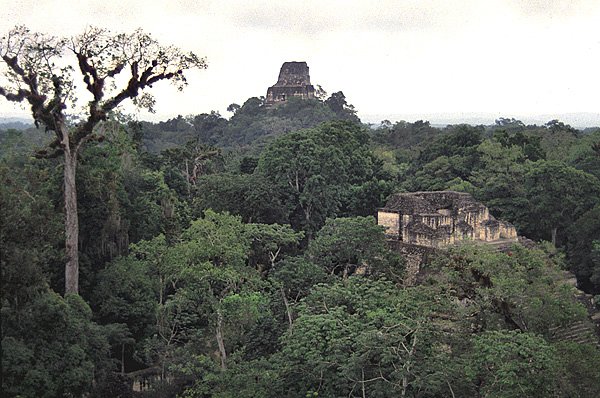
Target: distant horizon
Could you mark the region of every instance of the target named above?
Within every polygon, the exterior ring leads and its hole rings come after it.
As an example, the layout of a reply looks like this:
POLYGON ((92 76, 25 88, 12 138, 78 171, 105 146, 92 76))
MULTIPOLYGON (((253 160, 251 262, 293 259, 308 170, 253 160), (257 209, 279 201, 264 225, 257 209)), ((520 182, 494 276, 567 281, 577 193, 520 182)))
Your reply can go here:
POLYGON ((466 112, 439 112, 403 113, 402 112, 390 114, 369 114, 359 115, 363 123, 379 124, 382 120, 388 120, 392 123, 403 120, 409 122, 413 122, 419 120, 427 121, 434 125, 447 125, 460 123, 464 123, 474 125, 494 125, 495 121, 501 118, 513 118, 522 122, 526 125, 543 125, 552 120, 558 120, 575 128, 580 129, 600 127, 600 113, 582 112, 548 113, 532 114, 516 113, 466 112))
MULTIPOLYGON (((437 112, 405 113, 401 112, 386 114, 365 114, 367 113, 356 112, 363 124, 379 125, 383 120, 388 120, 392 123, 403 121, 412 123, 419 120, 428 121, 431 125, 441 127, 448 125, 459 124, 482 125, 494 125, 496 120, 500 118, 513 118, 522 122, 526 125, 543 125, 552 120, 556 119, 577 129, 600 128, 600 113, 584 112, 571 112, 556 114, 549 113, 537 114, 474 112, 437 112)), ((19 122, 33 124, 33 119, 25 113, 0 113, 0 123, 19 122)), ((143 117, 146 115, 138 115, 137 120, 156 123, 175 118, 179 115, 166 115, 150 115, 153 117, 143 117)), ((210 109, 191 114, 211 113, 210 109)), ((228 120, 231 114, 221 115, 228 120)))

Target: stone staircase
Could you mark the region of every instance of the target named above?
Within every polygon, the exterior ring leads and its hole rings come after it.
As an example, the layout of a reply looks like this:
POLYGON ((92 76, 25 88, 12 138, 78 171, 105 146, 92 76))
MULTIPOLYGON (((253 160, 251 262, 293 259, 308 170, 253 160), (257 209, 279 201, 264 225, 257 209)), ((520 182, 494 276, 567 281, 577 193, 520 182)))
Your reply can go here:
POLYGON ((511 247, 518 243, 514 240, 510 239, 503 239, 501 240, 489 241, 482 244, 496 251, 502 252, 506 252, 510 250, 511 247))
POLYGON ((529 249, 535 248, 537 243, 525 237, 519 236, 518 240, 510 239, 504 239, 492 241, 485 242, 484 244, 489 247, 496 251, 505 253, 510 251, 514 244, 519 244, 529 249))
POLYGON ((582 321, 576 322, 570 325, 563 326, 550 329, 551 334, 550 338, 555 341, 570 341, 582 344, 586 343, 595 344, 600 348, 600 310, 595 305, 593 301, 593 296, 582 291, 577 288, 577 281, 575 275, 568 271, 562 271, 560 278, 557 282, 572 286, 574 299, 584 306, 588 312, 588 318, 582 321))
POLYGON ((594 344, 599 345, 598 337, 594 332, 594 326, 589 320, 584 320, 582 321, 578 321, 566 326, 551 328, 550 330, 550 339, 553 341, 568 341, 580 344, 594 344))
POLYGON ((535 248, 537 243, 525 237, 519 236, 518 239, 502 239, 490 241, 480 241, 468 240, 455 243, 455 246, 459 246, 462 244, 471 244, 473 243, 487 247, 488 247, 495 251, 505 253, 510 252, 512 247, 516 244, 521 245, 529 249, 535 248))
MULTIPOLYGON (((600 312, 593 303, 593 297, 585 293, 577 288, 577 280, 574 274, 569 271, 562 271, 557 281, 558 282, 572 287, 574 299, 583 305, 588 311, 588 319, 575 322, 572 324, 550 329, 550 339, 554 341, 570 341, 581 344, 594 344, 600 347, 600 312)), ((505 253, 510 252, 511 248, 516 242, 510 240, 500 241, 486 242, 487 245, 491 246, 494 250, 505 253)), ((527 248, 531 249, 536 247, 536 242, 524 237, 518 236, 518 243, 527 248)))
MULTIPOLYGON (((585 293, 577 288, 577 281, 575 275, 568 271, 562 271, 557 277, 556 282, 571 286, 573 291, 573 299, 581 303, 588 311, 588 318, 584 320, 575 322, 572 324, 550 329, 550 339, 554 341, 570 341, 581 344, 596 344, 600 349, 600 310, 594 305, 592 296, 585 293)), ((413 286, 421 282, 419 275, 421 266, 428 256, 441 250, 432 248, 404 243, 391 238, 388 242, 392 249, 402 254, 406 258, 407 276, 404 282, 405 286, 413 286)), ((519 244, 529 249, 534 249, 538 245, 533 241, 519 235, 518 240, 512 239, 506 239, 476 243, 490 247, 494 251, 505 253, 510 253, 515 244, 519 244)), ((472 241, 456 243, 458 245, 472 242, 472 241)))

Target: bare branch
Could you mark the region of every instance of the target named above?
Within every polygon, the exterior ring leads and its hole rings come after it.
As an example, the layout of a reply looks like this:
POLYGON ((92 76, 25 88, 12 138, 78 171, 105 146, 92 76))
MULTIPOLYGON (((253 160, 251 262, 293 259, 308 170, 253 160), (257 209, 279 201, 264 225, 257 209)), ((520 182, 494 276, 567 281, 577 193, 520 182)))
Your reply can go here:
POLYGON ((71 73, 77 68, 85 87, 93 99, 86 104, 87 111, 82 123, 71 130, 70 139, 65 141, 74 149, 78 149, 89 140, 84 138, 92 134, 94 127, 126 100, 130 99, 136 106, 153 111, 155 102, 154 98, 144 91, 159 81, 168 80, 180 90, 188 83, 183 72, 193 68, 206 69, 206 61, 192 53, 186 53, 173 46, 162 46, 148 34, 138 30, 130 34, 114 34, 105 29, 90 27, 78 36, 67 39, 31 32, 23 26, 13 29, 0 40, 0 54, 7 68, 5 76, 6 84, 0 83, 0 95, 12 102, 28 102, 36 125, 44 124, 47 130, 55 131, 59 139, 65 133, 67 125, 65 112, 75 106, 75 83, 71 73), (117 76, 128 73, 130 75, 124 87, 117 89, 117 76), (64 56, 65 48, 74 55, 75 61, 69 64, 64 56))
POLYGON ((26 99, 29 94, 29 91, 22 89, 21 89, 16 93, 12 93, 8 92, 2 87, 0 87, 0 95, 4 96, 8 101, 17 102, 21 102, 25 99, 26 99))

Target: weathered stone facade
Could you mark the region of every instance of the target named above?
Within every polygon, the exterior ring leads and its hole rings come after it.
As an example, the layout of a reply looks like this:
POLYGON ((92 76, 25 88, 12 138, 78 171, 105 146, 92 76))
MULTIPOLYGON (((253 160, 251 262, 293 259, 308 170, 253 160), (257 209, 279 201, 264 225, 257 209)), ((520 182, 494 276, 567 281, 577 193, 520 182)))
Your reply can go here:
POLYGON ((269 106, 285 103, 289 98, 294 97, 305 99, 310 99, 314 98, 315 89, 310 81, 309 68, 306 62, 297 62, 286 62, 282 65, 277 83, 275 85, 268 88, 265 104, 269 106))
POLYGON ((497 220, 492 216, 484 205, 474 200, 470 194, 451 191, 435 191, 429 192, 399 193, 391 196, 385 207, 378 210, 378 224, 386 227, 386 234, 393 240, 397 240, 407 244, 435 248, 443 248, 466 240, 486 242, 507 241, 517 241, 517 234, 515 228, 509 223, 497 220))
MULTIPOLYGON (((421 272, 422 264, 426 263, 429 258, 442 253, 445 247, 467 241, 478 242, 488 245, 493 250, 510 252, 512 245, 517 243, 528 248, 535 247, 535 243, 527 238, 517 236, 515 228, 509 223, 497 220, 489 214, 489 210, 482 204, 476 201, 470 194, 451 191, 400 193, 391 196, 385 207, 378 210, 378 224, 385 227, 389 246, 404 256, 406 269, 403 281, 405 286, 415 286, 425 274, 421 272)), ((561 283, 573 285, 574 297, 588 308, 589 319, 581 320, 571 324, 550 329, 550 338, 555 341, 571 341, 577 343, 598 344, 600 333, 600 314, 593 302, 593 297, 577 289, 575 276, 571 272, 564 271, 561 283)))

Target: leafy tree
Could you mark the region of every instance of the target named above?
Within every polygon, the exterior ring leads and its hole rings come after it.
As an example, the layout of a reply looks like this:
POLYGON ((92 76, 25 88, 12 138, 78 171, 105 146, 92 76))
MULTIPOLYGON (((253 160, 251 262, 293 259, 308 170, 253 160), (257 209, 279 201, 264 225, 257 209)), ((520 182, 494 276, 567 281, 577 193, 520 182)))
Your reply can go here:
MULTIPOLYGON (((200 143, 211 145, 214 145, 221 140, 228 121, 222 117, 219 112, 211 111, 210 114, 204 113, 189 118, 195 134, 195 139, 200 143)), ((239 104, 233 111, 229 108, 236 104, 232 104, 227 108, 228 112, 236 112, 239 108, 239 104)))
MULTIPOLYGON (((380 177, 374 176, 374 178, 359 185, 352 185, 344 208, 340 215, 349 216, 371 216, 375 214, 377 209, 383 207, 387 199, 395 191, 395 184, 387 179, 383 176, 380 177)), ((382 172, 378 174, 384 174, 383 166, 381 166, 382 172)))
POLYGON ((169 119, 165 121, 157 122, 161 129, 175 132, 182 133, 188 131, 191 126, 188 120, 181 115, 178 115, 177 117, 169 119))
POLYGON ((449 383, 455 383, 448 377, 451 371, 448 366, 449 352, 443 348, 439 325, 433 320, 435 311, 444 311, 442 302, 429 292, 421 289, 400 290, 385 280, 375 281, 364 279, 350 278, 347 282, 319 286, 302 302, 293 332, 284 336, 281 357, 276 358, 282 365, 279 374, 286 389, 282 396, 304 396, 313 392, 321 396, 371 396, 375 397, 444 395, 449 393, 449 383))
POLYGON ((522 131, 526 128, 525 124, 521 121, 513 118, 507 118, 501 117, 495 121, 495 125, 500 129, 495 131, 501 131, 506 132, 510 131, 514 132, 518 132, 522 131))
POLYGON ((270 396, 276 391, 285 391, 281 387, 281 381, 276 378, 278 363, 274 363, 271 359, 266 359, 262 358, 257 360, 237 361, 232 363, 225 372, 203 369, 199 365, 193 385, 186 389, 182 395, 183 398, 197 398, 209 396, 223 398, 232 398, 237 397, 244 398, 261 397, 270 396))
POLYGON ((78 189, 78 217, 80 221, 79 237, 80 273, 79 285, 82 289, 82 295, 86 298, 90 297, 97 272, 104 267, 105 262, 109 261, 120 255, 127 253, 131 226, 136 223, 127 212, 129 201, 126 184, 127 174, 136 173, 135 166, 136 153, 132 142, 116 121, 111 121, 102 126, 106 139, 100 144, 83 149, 79 155, 76 181, 78 189))
MULTIPOLYGON (((165 358, 162 341, 165 330, 164 323, 160 323, 162 309, 179 278, 177 264, 170 258, 168 245, 164 235, 160 235, 149 241, 142 241, 132 246, 129 256, 114 260, 103 270, 99 273, 97 285, 92 300, 98 319, 106 324, 114 324, 125 325, 124 337, 132 336, 133 340, 121 339, 119 356, 122 364, 122 371, 138 370, 145 364, 152 368, 164 362, 165 358), (162 355, 161 362, 155 357, 150 358, 146 351, 150 341, 155 341, 157 356, 162 355)), ((169 348, 169 344, 164 344, 169 348)))
POLYGON ((359 184, 372 178, 372 159, 366 147, 369 138, 365 131, 358 126, 347 122, 333 122, 324 124, 315 129, 287 134, 274 142, 261 154, 258 171, 265 175, 270 182, 284 193, 284 200, 292 206, 289 216, 290 222, 294 228, 305 230, 309 238, 324 222, 326 217, 333 215, 342 207, 352 185, 359 184))
POLYGON ((502 130, 496 130, 493 134, 494 141, 496 141, 505 147, 509 147, 516 146, 521 148, 524 154, 529 160, 534 161, 545 159, 545 153, 541 146, 541 137, 538 136, 526 135, 523 132, 519 131, 511 135, 504 129, 502 130))
POLYGON ((185 118, 181 116, 164 122, 155 123, 145 122, 140 123, 144 139, 143 143, 148 150, 155 153, 184 144, 191 140, 207 145, 223 147, 223 148, 242 147, 246 149, 251 146, 256 149, 263 147, 273 139, 283 134, 308 128, 312 128, 324 122, 336 120, 349 120, 356 123, 360 123, 355 110, 343 100, 342 110, 336 113, 327 103, 320 99, 304 99, 291 97, 284 103, 274 107, 264 106, 264 97, 254 97, 249 99, 241 106, 232 103, 227 111, 234 113, 229 120, 225 119, 216 111, 189 116, 185 118))
POLYGON ((515 145, 507 146, 491 140, 486 140, 479 145, 478 150, 480 154, 480 167, 472 172, 470 180, 476 188, 475 193, 477 198, 483 201, 497 217, 513 222, 519 228, 525 217, 524 213, 528 211, 526 195, 525 177, 528 167, 525 163, 526 159, 522 149, 515 145))
POLYGON ((35 122, 44 125, 47 130, 54 132, 56 138, 49 145, 50 152, 44 151, 39 155, 48 156, 62 156, 64 161, 65 234, 66 244, 65 293, 79 293, 79 255, 78 251, 79 227, 77 208, 76 173, 78 154, 88 142, 101 139, 95 127, 107 118, 112 111, 125 100, 130 99, 138 106, 152 110, 154 105, 154 98, 147 93, 139 94, 159 81, 169 80, 180 90, 187 84, 183 71, 192 68, 206 68, 206 62, 192 53, 185 53, 173 46, 168 47, 162 46, 150 36, 138 30, 132 34, 113 34, 104 29, 90 28, 80 35, 72 38, 59 38, 39 33, 33 33, 24 27, 16 27, 0 40, 0 54, 4 62, 3 79, 0 85, 0 95, 12 102, 27 102, 31 107, 31 112, 35 122), (86 105, 86 112, 78 123, 70 124, 67 118, 68 109, 76 111, 81 105, 75 96, 75 67, 79 70, 84 86, 93 98, 86 105), (127 71, 129 75, 124 86, 117 88, 127 71), (66 54, 72 54, 74 66, 66 59, 66 54))
POLYGON ((315 87, 315 97, 321 101, 324 101, 327 97, 327 93, 326 91, 321 85, 317 84, 315 87))
POLYGON ((381 164, 381 172, 388 176, 385 180, 392 180, 389 182, 396 180, 401 180, 409 168, 407 159, 402 159, 401 151, 396 151, 388 149, 384 147, 375 147, 371 150, 373 154, 381 164))
POLYGON ((392 125, 390 121, 383 121, 380 127, 373 133, 373 141, 394 148, 410 148, 434 140, 437 136, 446 133, 442 130, 431 126, 429 121, 418 120, 412 123, 404 121, 398 121, 392 125))
POLYGON ((404 188, 411 191, 416 190, 441 190, 448 189, 457 179, 468 181, 472 171, 478 166, 479 160, 478 146, 483 142, 483 126, 475 127, 466 125, 448 126, 449 131, 430 142, 425 146, 413 164, 412 171, 415 176, 414 180, 409 179, 403 184, 404 188))
POLYGON ((359 122, 356 112, 353 105, 347 103, 346 98, 342 91, 341 91, 330 94, 332 95, 323 102, 327 105, 336 115, 340 120, 346 120, 354 122, 359 122))
POLYGON ((594 176, 557 162, 538 161, 532 165, 525 177, 526 195, 529 204, 526 221, 529 225, 525 230, 529 236, 546 239, 550 238, 555 246, 560 233, 564 232, 566 228, 587 211, 591 209, 597 204, 600 197, 600 182, 594 176))
POLYGON ((190 197, 192 193, 192 189, 196 186, 198 180, 201 176, 219 171, 221 165, 223 160, 222 154, 219 148, 199 144, 193 141, 189 141, 185 146, 178 148, 166 149, 160 154, 163 171, 172 177, 170 179, 172 188, 175 188, 181 198, 190 197))
POLYGON ((570 148, 567 159, 568 164, 578 169, 595 176, 600 179, 600 129, 584 136, 574 145, 570 148))
POLYGON ((600 240, 600 205, 596 205, 595 207, 581 215, 574 223, 569 226, 567 236, 566 249, 571 267, 577 276, 578 283, 578 287, 587 292, 593 294, 600 294, 600 258, 598 255, 600 251, 597 245, 600 240))
POLYGON ((401 279, 403 272, 401 259, 390 250, 385 239, 384 228, 378 225, 373 217, 355 217, 347 218, 327 219, 323 227, 309 244, 307 255, 310 260, 323 268, 333 275, 338 275, 345 279, 357 272, 379 274, 385 274, 397 280, 401 279))
POLYGON ((306 100, 292 97, 283 104, 273 107, 264 107, 264 98, 251 98, 232 116, 224 131, 219 143, 226 146, 243 145, 251 144, 263 146, 269 140, 277 136, 290 132, 306 128, 312 128, 324 122, 338 119, 337 115, 324 103, 316 99, 306 100))
POLYGON ((298 246, 304 235, 302 232, 295 232, 290 226, 275 224, 246 224, 245 228, 251 240, 251 253, 249 257, 249 264, 254 266, 262 275, 266 274, 275 267, 276 263, 283 258, 286 253, 298 246))
POLYGON ((285 247, 296 245, 301 236, 285 226, 242 223, 240 218, 207 210, 203 218, 193 222, 171 246, 163 236, 133 245, 129 256, 115 261, 101 274, 98 299, 99 313, 105 321, 126 324, 136 340, 136 356, 151 367, 158 367, 163 375, 168 374, 171 365, 175 366, 181 348, 186 347, 197 355, 218 360, 220 370, 226 370, 229 361, 228 357, 235 354, 254 325, 268 313, 268 296, 265 283, 255 268, 267 267, 283 256, 285 247))
MULTIPOLYGON (((474 127, 462 124, 463 125, 449 126, 449 132, 436 139, 427 145, 419 155, 418 161, 421 165, 432 161, 441 156, 445 156, 449 157, 456 156, 460 158, 464 158, 465 166, 465 171, 471 170, 477 161, 477 148, 483 140, 482 134, 483 130, 482 126, 474 127)), ((468 174, 463 176, 468 177, 468 174)))
POLYGON ((295 317, 295 313, 294 309, 297 304, 310 293, 311 289, 316 285, 320 283, 325 283, 331 280, 331 275, 327 273, 325 269, 313 263, 303 256, 285 258, 277 264, 271 275, 271 279, 279 288, 284 305, 289 330, 293 330, 293 325, 295 317))
POLYGON ((571 126, 557 120, 551 120, 542 127, 535 130, 537 135, 541 136, 540 145, 546 154, 546 159, 552 161, 565 161, 568 159, 569 149, 579 140, 579 132, 571 126))
POLYGON ((75 295, 67 295, 64 299, 50 291, 42 291, 26 303, 24 310, 16 311, 3 305, 2 312, 2 390, 6 397, 34 396, 38 397, 81 396, 91 391, 95 382, 111 370, 111 363, 107 360, 109 346, 103 328, 91 321, 92 315, 91 310, 81 298, 75 295))
POLYGON ((254 157, 246 156, 244 157, 243 157, 240 163, 240 169, 239 171, 243 174, 252 174, 256 168, 258 164, 258 158, 254 157))
POLYGON ((236 104, 237 103, 232 103, 227 107, 227 111, 230 112, 232 112, 234 114, 241 108, 240 105, 236 104))
POLYGON ((227 212, 241 216, 245 222, 274 223, 282 223, 286 222, 288 212, 282 198, 280 187, 272 185, 271 181, 261 174, 236 174, 223 173, 204 176, 198 180, 196 192, 192 204, 194 215, 200 216, 204 210, 209 209, 219 212, 227 212))
POLYGON ((136 340, 140 340, 149 335, 153 325, 156 308, 160 301, 161 294, 165 297, 165 285, 161 286, 154 276, 165 279, 165 275, 153 267, 155 263, 151 260, 157 261, 163 255, 162 251, 166 250, 166 243, 163 237, 158 237, 152 242, 157 246, 156 251, 152 253, 154 259, 135 259, 142 256, 141 248, 145 246, 132 246, 132 252, 131 256, 118 259, 100 273, 98 278, 99 282, 95 292, 93 301, 96 305, 98 318, 105 323, 125 324, 136 340))
POLYGON ((457 155, 451 157, 443 156, 438 157, 423 166, 420 170, 416 171, 415 175, 413 180, 409 180, 404 184, 411 190, 446 190, 459 179, 464 180, 469 175, 470 171, 464 164, 464 159, 457 155))
POLYGON ((239 114, 238 113, 237 117, 241 117, 242 115, 247 116, 255 116, 263 112, 264 110, 263 106, 264 102, 264 98, 252 97, 247 100, 244 103, 238 110, 239 114))
POLYGON ((577 135, 578 131, 571 126, 562 122, 557 119, 555 119, 546 123, 544 126, 553 133, 560 132, 565 132, 569 133, 573 135, 577 135))
POLYGON ((580 398, 596 396, 600 394, 600 354, 597 347, 591 344, 583 344, 572 342, 561 342, 553 345, 559 362, 559 377, 560 388, 562 396, 576 397, 580 398))
POLYGON ((476 396, 495 397, 513 397, 517 396, 540 397, 553 396, 558 390, 557 382, 559 374, 558 357, 556 351, 542 338, 533 334, 514 331, 487 331, 473 338, 474 345, 471 358, 468 363, 467 373, 471 376, 476 387, 476 396))
POLYGON ((442 288, 451 287, 451 294, 465 304, 465 309, 471 316, 469 323, 471 328, 476 331, 503 329, 515 329, 544 335, 550 338, 550 329, 584 319, 586 315, 585 308, 573 300, 571 288, 559 282, 560 268, 539 250, 530 250, 516 245, 507 253, 493 252, 484 247, 465 246, 451 251, 450 256, 439 257, 433 268, 442 272, 432 279, 442 288))
POLYGON ((38 160, 20 167, 13 160, 3 159, 0 163, 0 233, 0 260, 1 284, 0 295, 2 306, 8 305, 18 310, 41 290, 47 289, 48 285, 58 284, 62 277, 55 270, 63 260, 61 248, 62 228, 60 219, 55 210, 57 199, 53 191, 55 178, 47 162, 38 160))

